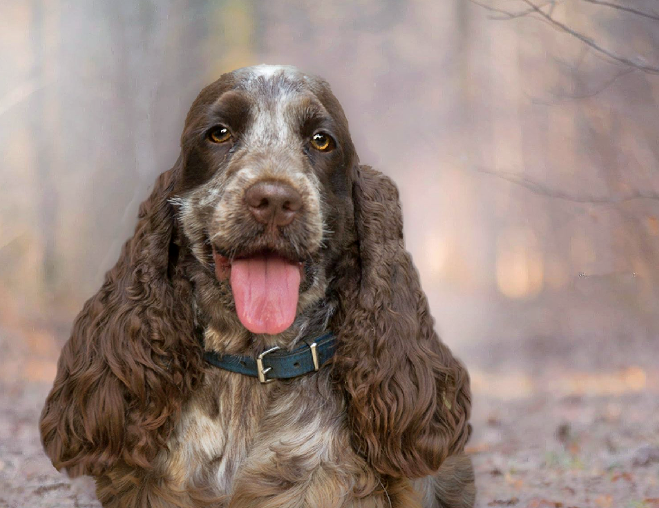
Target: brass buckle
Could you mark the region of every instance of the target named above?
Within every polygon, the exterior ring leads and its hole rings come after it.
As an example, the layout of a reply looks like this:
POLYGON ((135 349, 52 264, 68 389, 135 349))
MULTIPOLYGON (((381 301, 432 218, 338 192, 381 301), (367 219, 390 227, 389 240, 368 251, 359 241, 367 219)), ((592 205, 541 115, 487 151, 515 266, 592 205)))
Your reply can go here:
POLYGON ((317 350, 317 344, 318 343, 314 342, 309 346, 311 353, 315 372, 316 371, 318 371, 320 367, 318 355, 317 350))
POLYGON ((268 367, 264 369, 263 362, 264 356, 279 349, 279 346, 275 346, 258 355, 256 360, 257 366, 258 378, 261 383, 264 384, 274 381, 274 379, 267 379, 266 375, 273 367, 268 367))

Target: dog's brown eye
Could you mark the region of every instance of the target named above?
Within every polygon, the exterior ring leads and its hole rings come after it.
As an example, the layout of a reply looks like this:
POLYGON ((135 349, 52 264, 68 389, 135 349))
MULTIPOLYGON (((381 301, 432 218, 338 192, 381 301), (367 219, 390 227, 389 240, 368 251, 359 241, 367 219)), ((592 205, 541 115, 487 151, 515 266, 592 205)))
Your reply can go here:
POLYGON ((208 134, 208 138, 211 142, 216 143, 223 143, 227 141, 232 137, 231 133, 227 127, 221 126, 217 126, 210 130, 208 134))
POLYGON ((311 144, 314 149, 325 152, 332 150, 334 147, 334 142, 332 138, 328 135, 324 133, 317 133, 312 136, 311 140, 311 144))

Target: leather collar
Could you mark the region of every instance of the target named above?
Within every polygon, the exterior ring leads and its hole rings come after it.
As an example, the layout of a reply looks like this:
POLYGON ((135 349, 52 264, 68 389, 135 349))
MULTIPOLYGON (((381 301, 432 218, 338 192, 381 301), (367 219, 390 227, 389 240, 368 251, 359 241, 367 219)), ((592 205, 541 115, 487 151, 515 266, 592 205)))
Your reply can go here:
POLYGON ((207 362, 222 369, 258 378, 263 384, 278 379, 289 379, 316 371, 334 355, 336 348, 336 338, 330 331, 314 339, 305 339, 302 345, 290 352, 283 351, 277 347, 272 348, 263 352, 256 358, 238 355, 221 355, 213 351, 206 351, 203 356, 207 362))

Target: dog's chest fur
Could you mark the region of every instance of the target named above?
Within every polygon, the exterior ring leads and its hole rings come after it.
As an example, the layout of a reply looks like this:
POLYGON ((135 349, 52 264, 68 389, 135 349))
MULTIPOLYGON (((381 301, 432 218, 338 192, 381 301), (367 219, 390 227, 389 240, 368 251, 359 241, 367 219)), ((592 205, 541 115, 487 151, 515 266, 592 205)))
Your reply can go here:
POLYGON ((339 466, 362 461, 351 451, 342 400, 331 390, 328 372, 322 371, 287 382, 260 383, 253 378, 211 367, 206 374, 204 384, 184 407, 182 416, 169 442, 170 453, 162 456, 163 467, 170 480, 181 487, 209 490, 218 495, 230 495, 244 471, 255 471, 275 465, 280 468, 292 464, 299 471, 311 474, 320 467, 339 466))
POLYGON ((202 387, 183 408, 183 412, 169 443, 170 453, 165 460, 165 470, 175 483, 183 486, 190 483, 198 485, 205 484, 211 487, 215 484, 220 492, 228 491, 237 468, 244 460, 267 406, 267 399, 271 388, 254 384, 253 380, 241 375, 215 369, 209 369, 202 387))

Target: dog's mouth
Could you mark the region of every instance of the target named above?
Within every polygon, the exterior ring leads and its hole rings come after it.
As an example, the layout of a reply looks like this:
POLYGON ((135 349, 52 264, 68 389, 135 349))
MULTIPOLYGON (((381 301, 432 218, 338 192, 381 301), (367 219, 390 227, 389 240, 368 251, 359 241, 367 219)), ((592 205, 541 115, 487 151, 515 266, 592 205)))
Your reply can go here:
POLYGON ((213 256, 215 264, 215 275, 219 281, 229 279, 234 298, 237 315, 244 327, 254 333, 275 335, 282 332, 291 326, 296 316, 300 284, 302 276, 303 264, 272 251, 265 251, 231 259, 223 255, 213 248, 213 256))

